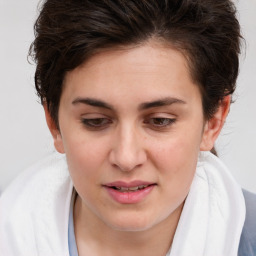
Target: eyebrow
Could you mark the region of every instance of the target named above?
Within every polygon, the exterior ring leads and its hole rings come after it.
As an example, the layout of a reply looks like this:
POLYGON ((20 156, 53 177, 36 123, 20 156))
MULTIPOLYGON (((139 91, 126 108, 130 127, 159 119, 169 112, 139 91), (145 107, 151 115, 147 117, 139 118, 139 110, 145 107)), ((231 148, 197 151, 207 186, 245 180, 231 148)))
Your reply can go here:
POLYGON ((100 100, 99 100, 92 98, 78 98, 73 101, 72 102, 73 105, 76 105, 80 103, 96 107, 104 108, 107 109, 112 110, 114 109, 111 105, 100 100))
MULTIPOLYGON (((139 105, 138 110, 144 110, 148 109, 153 108, 175 104, 186 104, 186 102, 180 99, 175 98, 171 97, 165 97, 167 98, 159 99, 154 101, 142 103, 139 105)), ((114 107, 107 103, 103 101, 97 99, 91 98, 77 98, 71 103, 74 105, 80 104, 84 104, 92 106, 106 109, 110 110, 114 110, 114 107)))
POLYGON ((171 97, 167 97, 162 99, 161 99, 150 102, 143 103, 139 105, 139 110, 145 110, 150 108, 154 108, 158 107, 171 105, 174 104, 186 104, 186 102, 180 99, 175 98, 171 97))

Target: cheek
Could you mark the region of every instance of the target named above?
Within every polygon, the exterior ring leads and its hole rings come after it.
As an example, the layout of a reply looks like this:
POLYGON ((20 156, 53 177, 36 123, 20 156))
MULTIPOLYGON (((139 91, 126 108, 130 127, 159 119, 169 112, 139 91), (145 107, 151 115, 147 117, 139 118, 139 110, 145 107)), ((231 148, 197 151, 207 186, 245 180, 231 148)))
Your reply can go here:
POLYGON ((162 146, 159 145, 155 147, 154 155, 155 156, 151 158, 154 159, 154 164, 159 171, 160 183, 165 184, 165 187, 170 188, 173 196, 174 194, 174 198, 186 195, 192 182, 193 178, 196 168, 198 156, 200 140, 192 137, 188 140, 188 137, 178 136, 175 138, 165 142, 162 146))
POLYGON ((107 146, 103 146, 107 143, 100 139, 100 143, 87 137, 83 137, 78 135, 76 137, 66 138, 64 145, 66 154, 67 162, 69 168, 70 174, 74 183, 82 184, 83 182, 87 182, 88 179, 92 182, 96 182, 96 177, 100 175, 99 172, 106 159, 108 154, 108 150, 107 146))
POLYGON ((165 168, 174 168, 177 172, 182 167, 187 166, 188 168, 191 163, 194 167, 194 163, 197 159, 198 154, 200 145, 200 136, 185 136, 183 135, 179 136, 177 135, 163 142, 156 142, 152 147, 152 155, 154 155, 153 159, 155 160, 155 164, 165 166, 165 168))

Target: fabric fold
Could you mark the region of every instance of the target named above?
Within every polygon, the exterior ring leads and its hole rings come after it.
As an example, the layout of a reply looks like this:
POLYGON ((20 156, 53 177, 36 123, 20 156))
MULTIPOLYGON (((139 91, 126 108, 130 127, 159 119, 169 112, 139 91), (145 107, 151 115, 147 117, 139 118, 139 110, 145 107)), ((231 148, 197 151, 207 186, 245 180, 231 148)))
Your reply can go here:
POLYGON ((174 238, 171 250, 168 256, 189 256, 193 255, 202 256, 237 256, 239 243, 245 219, 245 203, 241 187, 237 183, 227 169, 219 159, 209 152, 200 152, 196 172, 188 195, 184 206, 176 232, 174 238))
MULTIPOLYGON (((46 256, 69 256, 68 239, 68 221, 73 184, 69 175, 65 157, 53 157, 31 168, 22 174, 3 194, 0 201, 0 256, 46 256)), ((208 152, 201 152, 196 171, 189 193, 186 199, 177 229, 174 237, 173 244, 168 256, 236 256, 245 218, 245 204, 242 190, 219 159, 208 152)))

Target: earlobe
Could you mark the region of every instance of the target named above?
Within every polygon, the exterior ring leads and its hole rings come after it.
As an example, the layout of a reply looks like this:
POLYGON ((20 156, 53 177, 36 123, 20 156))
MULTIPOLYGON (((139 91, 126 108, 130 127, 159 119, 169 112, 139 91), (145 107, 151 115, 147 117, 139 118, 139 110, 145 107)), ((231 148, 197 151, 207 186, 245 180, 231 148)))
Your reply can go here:
POLYGON ((54 142, 55 149, 60 153, 65 153, 65 152, 61 135, 60 131, 57 127, 49 112, 48 108, 46 104, 43 105, 44 108, 46 121, 49 129, 52 135, 54 142))
POLYGON ((214 146, 214 144, 219 135, 224 124, 230 108, 231 97, 232 96, 228 95, 220 102, 219 107, 216 112, 211 119, 206 121, 204 128, 202 139, 200 146, 200 150, 203 151, 210 151, 214 146))

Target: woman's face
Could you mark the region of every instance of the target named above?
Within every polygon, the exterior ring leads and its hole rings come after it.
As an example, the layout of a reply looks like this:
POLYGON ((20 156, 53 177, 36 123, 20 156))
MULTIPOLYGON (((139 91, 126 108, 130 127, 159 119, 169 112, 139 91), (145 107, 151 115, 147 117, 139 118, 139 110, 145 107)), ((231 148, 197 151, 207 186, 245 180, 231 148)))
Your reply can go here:
POLYGON ((185 57, 179 51, 156 44, 149 43, 142 46, 123 50, 111 50, 100 53, 66 75, 63 92, 60 100, 59 115, 60 134, 55 138, 55 146, 59 152, 66 153, 67 161, 73 182, 82 202, 82 211, 86 214, 94 217, 95 222, 103 223, 112 228, 119 230, 145 230, 156 225, 169 218, 181 207, 188 193, 196 167, 198 154, 204 132, 204 123, 201 96, 198 87, 191 79, 185 57))

